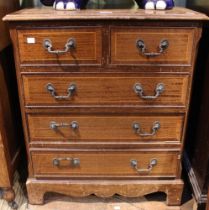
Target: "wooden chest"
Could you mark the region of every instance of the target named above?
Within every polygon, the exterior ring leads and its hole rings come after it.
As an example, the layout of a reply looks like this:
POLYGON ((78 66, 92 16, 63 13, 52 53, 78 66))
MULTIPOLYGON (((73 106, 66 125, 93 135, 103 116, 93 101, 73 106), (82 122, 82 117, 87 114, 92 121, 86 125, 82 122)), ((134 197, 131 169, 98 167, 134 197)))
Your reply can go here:
POLYGON ((181 177, 181 157, 188 112, 196 51, 201 34, 201 21, 207 19, 205 15, 181 8, 176 8, 170 11, 118 10, 89 10, 69 12, 60 12, 49 9, 26 9, 6 16, 4 20, 9 21, 10 31, 16 57, 17 76, 28 155, 30 175, 27 184, 30 204, 42 204, 45 192, 56 192, 74 196, 85 196, 92 194, 103 197, 107 197, 117 194, 132 197, 139 196, 158 191, 165 192, 168 196, 167 205, 180 205, 183 184, 181 177))

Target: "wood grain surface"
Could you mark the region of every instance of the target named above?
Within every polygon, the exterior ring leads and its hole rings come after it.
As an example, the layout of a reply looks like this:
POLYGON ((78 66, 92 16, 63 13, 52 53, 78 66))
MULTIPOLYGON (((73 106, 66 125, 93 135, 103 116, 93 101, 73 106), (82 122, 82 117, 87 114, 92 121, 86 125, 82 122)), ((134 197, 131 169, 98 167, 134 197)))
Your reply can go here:
POLYGON ((126 27, 112 27, 111 30, 111 63, 114 64, 155 64, 155 65, 164 63, 165 64, 191 64, 191 60, 192 50, 194 38, 194 29, 190 28, 148 28, 126 27), (168 47, 161 55, 157 56, 150 57, 143 55, 141 51, 137 48, 136 44, 138 40, 143 40, 146 47, 146 52, 151 53, 155 53, 159 52, 159 45, 162 40, 166 40, 170 43, 168 47))
POLYGON ((204 15, 184 8, 176 8, 167 11, 127 10, 85 10, 69 12, 57 11, 50 9, 26 9, 6 16, 4 20, 9 21, 11 37, 13 41, 16 61, 18 83, 29 164, 29 178, 27 184, 29 196, 29 202, 33 204, 43 204, 45 192, 56 192, 76 196, 85 196, 92 194, 103 197, 107 197, 117 194, 133 197, 159 191, 167 193, 167 205, 180 205, 183 185, 181 179, 181 155, 183 147, 188 114, 196 52, 201 34, 202 21, 209 19, 204 15), (73 35, 78 39, 78 63, 73 62, 71 55, 66 54, 60 56, 60 62, 43 49, 43 39, 49 36, 53 41, 54 50, 63 49, 67 37, 73 35), (159 42, 168 38, 169 46, 162 55, 149 58, 144 58, 136 48, 136 41, 140 38, 145 41, 147 52, 157 52, 159 48, 159 42), (134 133, 131 125, 135 120, 140 124, 144 132, 150 132, 152 124, 155 120, 159 120, 163 125, 152 138, 143 139, 134 133), (158 163, 148 175, 141 175, 130 165, 130 161, 135 158, 138 162, 138 169, 148 168, 152 158, 159 159, 158 163), (79 125, 78 131, 73 132, 68 128, 59 127, 56 131, 50 129, 50 123, 53 119, 57 123, 70 123, 75 120, 79 125), (55 96, 68 96, 68 88, 73 84, 77 87, 69 98, 57 100, 55 96), (143 90, 143 96, 156 96, 156 100, 144 98, 134 88, 139 82, 143 90), (28 37, 36 38, 37 43, 31 45, 25 44, 28 37), (161 94, 157 94, 156 86, 163 83, 165 89, 161 94), (79 158, 80 163, 73 167, 71 160, 65 158, 79 158), (55 158, 64 158, 59 161, 59 167, 52 164, 55 158), (46 90, 49 83, 54 89, 53 93, 46 90), (141 182, 135 179, 143 178, 141 182))
POLYGON ((113 77, 88 77, 84 76, 76 77, 69 75, 63 75, 52 76, 24 75, 23 80, 25 99, 25 105, 29 106, 32 105, 40 106, 69 105, 101 105, 99 106, 108 105, 116 105, 120 106, 122 105, 155 106, 159 105, 170 106, 186 106, 188 86, 188 76, 162 76, 158 75, 149 77, 144 76, 140 77, 139 75, 135 77, 128 76, 120 77, 121 76, 113 77), (165 91, 160 96, 155 99, 142 99, 134 90, 134 84, 139 83, 143 86, 145 96, 153 96, 157 93, 155 91, 157 84, 163 83, 165 87, 165 91), (69 99, 63 100, 57 100, 47 91, 46 87, 48 83, 53 84, 57 95, 66 96, 68 87, 72 84, 75 84, 77 88, 75 92, 69 99))
POLYGON ((101 64, 102 52, 102 38, 101 40, 102 32, 102 27, 90 27, 86 28, 80 27, 79 28, 63 29, 49 29, 19 30, 18 35, 20 55, 20 59, 21 63, 41 63, 45 64, 49 63, 66 64, 72 64, 76 65, 81 64, 101 64), (52 45, 52 50, 64 50, 67 41, 71 39, 75 40, 76 45, 74 49, 72 49, 65 53, 58 55, 49 53, 44 46, 44 40, 50 40, 52 45), (28 43, 28 39, 33 38, 35 43, 28 43))
POLYGON ((121 151, 106 152, 98 151, 91 152, 79 151, 75 152, 71 151, 67 152, 32 152, 32 157, 34 169, 34 175, 40 177, 44 176, 57 177, 73 177, 77 178, 81 176, 84 177, 102 177, 103 179, 106 177, 119 177, 123 178, 131 176, 137 178, 145 176, 176 177, 177 169, 179 161, 178 152, 155 152, 151 151, 147 152, 121 151), (130 161, 133 160, 137 160, 139 169, 147 169, 152 159, 157 159, 157 164, 150 173, 144 172, 139 173, 131 166, 130 161), (81 161, 79 166, 73 166, 70 161, 63 160, 58 167, 53 165, 53 160, 57 158, 77 158, 81 161))
POLYGON ((182 127, 184 120, 183 116, 128 116, 124 115, 120 116, 105 115, 105 116, 90 115, 86 116, 78 115, 57 115, 51 113, 47 115, 28 115, 29 130, 30 136, 31 141, 37 141, 58 142, 62 141, 73 142, 95 142, 99 141, 104 143, 113 141, 118 142, 143 142, 143 141, 151 143, 151 142, 168 141, 181 141, 182 127), (151 134, 152 132, 153 125, 156 121, 160 123, 160 128, 155 135, 151 136, 140 136, 133 128, 133 124, 136 123, 140 124, 142 134, 146 133, 151 134), (66 127, 60 127, 54 130, 50 128, 50 123, 54 122, 60 124, 64 123, 69 125, 66 127), (72 129, 70 125, 74 122, 78 123, 79 129, 72 129))
POLYGON ((11 186, 11 184, 8 165, 6 158, 6 155, 4 149, 4 148, 0 143, 0 152, 1 168, 0 184, 0 187, 7 188, 10 186, 11 186))
POLYGON ((59 193, 64 194, 75 197, 82 197, 94 194, 99 197, 107 198, 112 196, 115 194, 121 195, 127 197, 137 197, 158 191, 160 192, 164 192, 168 195, 167 200, 167 204, 170 206, 178 206, 181 202, 180 198, 182 193, 183 187, 184 186, 182 181, 177 179, 178 180, 150 180, 146 181, 142 180, 132 180, 134 181, 128 180, 103 180, 101 183, 101 180, 94 181, 86 180, 75 180, 69 181, 61 180, 63 181, 55 180, 51 181, 32 179, 28 179, 27 183, 27 187, 29 194, 29 202, 32 204, 41 204, 45 203, 43 199, 47 188, 50 191, 55 191, 59 193), (70 192, 69 189, 73 189, 70 192))
POLYGON ((207 210, 209 210, 209 187, 208 189, 208 199, 207 206, 207 210))
POLYGON ((181 21, 188 20, 208 20, 207 16, 201 13, 196 12, 185 8, 176 7, 171 10, 159 11, 157 10, 149 11, 141 9, 131 9, 133 10, 128 9, 100 10, 90 10, 66 11, 58 11, 51 8, 40 8, 24 9, 8 15, 4 17, 4 21, 23 21, 46 20, 74 20, 80 20, 82 19, 87 20, 87 19, 94 20, 98 20, 96 19, 103 20, 101 19, 109 20, 114 19, 118 20, 122 19, 131 20, 135 19, 142 20, 183 20, 181 21))

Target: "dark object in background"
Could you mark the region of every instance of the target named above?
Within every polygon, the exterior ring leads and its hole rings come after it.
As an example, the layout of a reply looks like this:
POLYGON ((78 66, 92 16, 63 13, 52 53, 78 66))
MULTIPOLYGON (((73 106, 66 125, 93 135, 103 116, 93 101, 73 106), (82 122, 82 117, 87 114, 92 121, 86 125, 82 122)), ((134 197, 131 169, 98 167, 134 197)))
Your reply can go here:
POLYGON ((20 112, 19 101, 17 97, 17 86, 15 76, 15 69, 13 59, 12 47, 10 45, 0 52, 0 58, 1 56, 0 65, 0 160, 1 166, 0 177, 1 175, 0 184, 0 198, 4 198, 13 209, 17 209, 18 207, 15 201, 15 194, 13 188, 13 181, 14 175, 20 161, 21 155, 25 153, 21 150, 23 143, 23 137, 20 112))
MULTIPOLYGON (((191 185, 196 200, 198 205, 198 210, 205 210, 207 201, 208 188, 209 180, 209 107, 209 43, 209 25, 206 21, 203 28, 203 33, 202 38, 200 42, 200 46, 197 60, 194 85, 193 86, 192 105, 189 117, 188 131, 187 136, 186 150, 184 158, 184 164, 188 174, 189 181, 191 185)), ((209 16, 209 0, 202 1, 196 0, 187 0, 187 7, 191 8, 195 10, 207 13, 209 16)))
POLYGON ((55 0, 40 0, 43 5, 48 6, 52 6, 55 0))

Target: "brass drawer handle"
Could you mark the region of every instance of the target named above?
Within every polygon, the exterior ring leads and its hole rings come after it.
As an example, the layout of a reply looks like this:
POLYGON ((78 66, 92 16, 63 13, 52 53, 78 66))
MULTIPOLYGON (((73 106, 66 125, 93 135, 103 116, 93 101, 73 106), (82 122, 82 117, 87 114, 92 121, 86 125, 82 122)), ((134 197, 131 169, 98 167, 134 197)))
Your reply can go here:
POLYGON ((160 122, 154 122, 152 127, 151 129, 151 133, 142 132, 141 127, 139 123, 133 123, 133 126, 132 126, 136 134, 137 134, 142 137, 145 137, 152 136, 156 135, 157 132, 160 128, 161 127, 160 122))
POLYGON ((55 121, 51 121, 50 124, 50 128, 53 130, 55 130, 59 128, 60 127, 69 127, 74 130, 77 130, 79 128, 79 124, 75 121, 73 121, 69 124, 70 123, 56 123, 55 121))
POLYGON ((73 167, 77 167, 80 166, 80 159, 78 158, 54 158, 52 162, 53 166, 60 167, 61 166, 61 162, 66 161, 70 162, 69 163, 69 166, 73 167))
POLYGON ((76 47, 76 40, 74 38, 70 38, 65 45, 64 50, 53 50, 53 48, 52 41, 49 39, 45 39, 43 42, 43 46, 49 53, 54 54, 62 54, 66 53, 71 50, 74 50, 76 47))
POLYGON ((151 159, 149 164, 147 168, 145 169, 141 169, 140 170, 139 165, 137 160, 131 160, 130 163, 131 167, 135 169, 138 173, 150 173, 152 171, 153 167, 157 165, 157 159, 151 159))
POLYGON ((153 99, 157 99, 165 90, 165 85, 162 83, 158 83, 155 89, 155 95, 153 96, 148 96, 144 95, 144 90, 141 84, 140 83, 136 83, 134 86, 134 90, 137 95, 138 95, 143 99, 151 100, 153 99))
POLYGON ((54 86, 52 85, 54 84, 48 83, 46 86, 47 91, 51 94, 51 96, 55 98, 56 99, 60 100, 67 99, 71 98, 71 97, 76 90, 76 88, 77 88, 75 84, 70 84, 67 90, 68 94, 65 96, 59 96, 56 94, 56 90, 54 86))
POLYGON ((147 57, 155 57, 160 55, 164 53, 164 52, 169 46, 169 41, 164 39, 164 40, 161 41, 158 48, 159 48, 159 52, 147 52, 147 50, 145 42, 142 40, 137 40, 136 45, 137 49, 138 48, 142 54, 143 55, 147 57))

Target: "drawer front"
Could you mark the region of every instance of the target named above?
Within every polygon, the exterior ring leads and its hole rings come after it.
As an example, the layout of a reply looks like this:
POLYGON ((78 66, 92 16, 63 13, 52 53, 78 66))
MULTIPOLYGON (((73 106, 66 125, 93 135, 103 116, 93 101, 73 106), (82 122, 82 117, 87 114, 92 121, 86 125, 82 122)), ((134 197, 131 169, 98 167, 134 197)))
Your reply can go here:
POLYGON ((111 63, 114 64, 172 64, 191 64, 192 53, 194 37, 194 29, 190 28, 179 29, 179 28, 141 28, 126 28, 112 28, 111 33, 111 63))
POLYGON ((145 142, 156 141, 180 141, 181 137, 183 121, 183 116, 83 116, 61 115, 54 114, 46 115, 34 115, 29 114, 28 117, 28 121, 30 137, 31 141, 66 141, 71 142, 94 141, 98 141, 109 142, 114 141, 118 142, 123 141, 145 142))
POLYGON ((32 63, 49 64, 58 64, 56 65, 65 64, 77 65, 84 64, 101 64, 102 51, 102 47, 101 28, 97 27, 92 27, 88 28, 62 29, 50 29, 22 30, 18 31, 19 48, 20 58, 20 62, 24 64, 32 63))
POLYGON ((129 105, 150 106, 157 105, 174 106, 185 106, 187 100, 188 80, 188 76, 159 76, 157 75, 150 77, 76 77, 64 75, 54 76, 43 76, 31 75, 29 76, 23 76, 23 80, 25 95, 25 104, 29 106, 31 105, 36 106, 54 106, 61 105, 77 106, 81 105, 85 106, 92 105, 98 106, 117 105, 129 105))
POLYGON ((119 152, 101 152, 97 151, 91 152, 84 151, 80 152, 33 152, 31 153, 34 171, 35 176, 42 176, 47 175, 51 177, 56 176, 77 176, 75 177, 83 176, 88 177, 86 176, 94 177, 92 176, 111 177, 126 177, 130 176, 134 177, 151 176, 170 176, 175 177, 177 170, 179 161, 177 152, 137 152, 133 151, 119 152))

